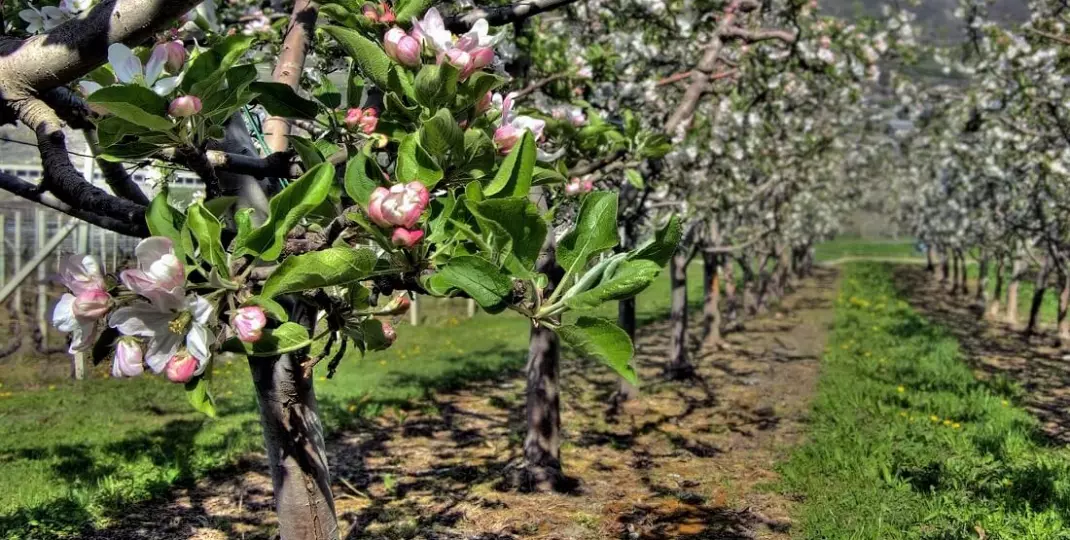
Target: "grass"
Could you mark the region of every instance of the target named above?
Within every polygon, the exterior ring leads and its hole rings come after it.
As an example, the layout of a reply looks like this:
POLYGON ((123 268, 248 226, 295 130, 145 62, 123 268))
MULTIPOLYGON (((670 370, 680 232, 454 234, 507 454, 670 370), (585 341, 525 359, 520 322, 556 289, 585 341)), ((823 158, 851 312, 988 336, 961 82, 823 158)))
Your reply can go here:
POLYGON ((896 296, 888 267, 874 264, 848 265, 837 305, 837 315, 812 416, 810 440, 782 466, 782 489, 801 498, 799 537, 829 539, 934 539, 979 538, 1023 540, 1070 538, 1070 452, 1047 445, 1033 418, 1013 403, 1022 390, 1004 381, 979 383, 962 360, 957 343, 937 326, 921 317, 896 296))
POLYGON ((915 241, 911 239, 899 240, 880 240, 856 238, 838 238, 815 246, 815 258, 817 262, 825 262, 848 257, 897 258, 919 258, 924 259, 924 254, 917 251, 915 241))
MULTIPOLYGON (((80 382, 58 380, 24 383, 36 366, 24 361, 20 364, 7 364, 0 379, 0 480, 0 538, 18 539, 72 536, 90 526, 101 526, 129 511, 129 505, 160 495, 176 485, 188 485, 211 472, 223 470, 262 446, 255 399, 245 362, 219 363, 214 374, 214 391, 218 399, 219 419, 209 419, 191 411, 180 387, 150 376, 126 380, 109 380, 106 366, 97 367, 96 377, 80 382)), ((388 410, 416 407, 427 394, 522 368, 526 356, 527 324, 518 316, 491 316, 480 314, 468 321, 462 307, 429 301, 421 305, 427 324, 416 327, 398 324, 398 340, 390 350, 365 356, 349 355, 332 381, 317 372, 316 389, 327 435, 388 410)), ((668 280, 663 276, 638 299, 638 317, 641 323, 662 317, 668 310, 668 280)), ((701 269, 697 264, 690 274, 689 286, 691 302, 701 302, 701 269)), ((615 303, 598 309, 598 315, 616 318, 615 303)))

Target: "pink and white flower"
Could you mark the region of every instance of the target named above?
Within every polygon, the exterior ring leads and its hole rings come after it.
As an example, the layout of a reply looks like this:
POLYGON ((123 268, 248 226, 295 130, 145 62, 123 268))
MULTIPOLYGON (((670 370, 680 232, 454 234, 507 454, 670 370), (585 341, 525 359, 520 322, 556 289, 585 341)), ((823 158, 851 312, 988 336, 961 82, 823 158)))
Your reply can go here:
POLYGON ((425 234, 423 230, 419 229, 410 230, 402 227, 397 227, 392 234, 391 242, 396 246, 407 248, 411 248, 420 242, 425 234))
POLYGON ((453 35, 450 31, 446 29, 443 18, 437 8, 432 7, 425 13, 423 18, 413 20, 412 36, 418 40, 425 46, 429 47, 437 53, 444 53, 453 47, 453 35))
POLYGON ((160 78, 170 57, 167 44, 157 45, 153 50, 147 63, 143 66, 139 57, 128 47, 121 43, 115 43, 108 48, 108 58, 116 77, 120 82, 130 84, 137 84, 151 89, 159 95, 164 96, 169 95, 178 85, 181 81, 182 75, 160 78))
POLYGON ((262 308, 258 306, 247 306, 238 309, 232 317, 231 324, 240 340, 247 343, 253 343, 259 341, 262 336, 262 332, 267 323, 267 318, 262 308))
POLYGON ((512 109, 513 105, 514 94, 510 94, 502 98, 497 93, 494 97, 495 104, 501 103, 501 116, 498 127, 494 133, 493 139, 501 153, 508 153, 522 137, 524 130, 531 131, 536 141, 541 141, 545 127, 545 121, 526 116, 519 116, 514 114, 512 109))
POLYGON ((199 375, 202 371, 196 358, 186 351, 177 351, 170 359, 167 363, 165 369, 166 377, 171 381, 177 383, 185 383, 190 381, 194 376, 199 375))
POLYGON ((185 290, 184 286, 186 277, 184 265, 174 253, 172 240, 165 237, 150 237, 140 242, 135 249, 135 255, 138 261, 138 269, 124 270, 120 275, 120 279, 126 287, 164 309, 176 309, 185 304, 185 290))
POLYGON ((399 63, 408 67, 416 67, 421 65, 421 46, 419 40, 409 35, 402 29, 398 27, 393 27, 384 35, 384 47, 387 55, 399 63))
POLYGON ((111 375, 117 378, 138 376, 144 372, 144 366, 143 361, 144 355, 144 351, 140 342, 135 338, 127 337, 123 337, 116 342, 111 375))
POLYGON ((99 323, 111 306, 111 299, 106 290, 103 275, 102 267, 95 257, 88 255, 72 255, 61 262, 59 280, 72 292, 63 294, 53 311, 52 323, 57 329, 71 335, 70 353, 84 351, 91 347, 99 334, 100 327, 99 323))
POLYGON ((420 182, 415 181, 405 184, 397 184, 388 189, 383 187, 376 188, 370 196, 368 208, 368 214, 371 220, 381 227, 400 227, 406 229, 413 228, 428 205, 429 199, 429 193, 426 187, 420 182))
POLYGON ((349 109, 344 120, 345 125, 350 129, 358 129, 366 134, 370 134, 374 132, 378 123, 378 118, 376 109, 370 107, 365 109, 355 108, 349 109))
POLYGON ((169 115, 176 118, 183 118, 193 116, 199 113, 202 109, 202 102, 198 97, 191 95, 185 95, 177 98, 172 101, 168 111, 169 115))

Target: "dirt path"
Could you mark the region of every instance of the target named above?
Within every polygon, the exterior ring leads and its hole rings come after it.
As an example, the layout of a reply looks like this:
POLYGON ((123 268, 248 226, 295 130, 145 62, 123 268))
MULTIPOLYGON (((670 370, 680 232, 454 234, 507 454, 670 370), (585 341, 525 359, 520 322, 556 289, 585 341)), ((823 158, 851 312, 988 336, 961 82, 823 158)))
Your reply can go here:
MULTIPOLYGON (((1021 385, 1023 405, 1040 420, 1042 428, 1051 440, 1060 445, 1070 444, 1070 364, 1064 357, 1067 353, 1053 346, 1055 339, 1051 328, 1042 328, 1041 333, 1028 340, 1004 323, 980 320, 976 310, 969 307, 974 296, 951 296, 921 267, 897 267, 895 274, 897 285, 914 306, 946 328, 959 342, 970 364, 980 378, 1004 377, 1021 385)), ((971 293, 977 283, 970 282, 971 293)))
MULTIPOLYGON (((500 480, 515 461, 522 437, 523 379, 517 374, 438 396, 418 410, 388 415, 358 431, 338 434, 328 443, 338 512, 346 538, 463 538, 472 539, 543 538, 548 539, 789 538, 791 501, 760 487, 777 478, 773 466, 801 438, 832 312, 836 273, 823 269, 773 313, 748 324, 745 332, 730 335, 731 350, 693 354, 699 377, 688 383, 666 383, 659 378, 668 344, 668 323, 655 323, 640 330, 638 360, 644 385, 642 397, 614 419, 606 417, 606 404, 616 382, 606 369, 566 361, 563 377, 564 462, 567 473, 582 481, 573 494, 524 494, 499 489, 500 480)), ((171 499, 131 508, 126 520, 90 538, 268 538, 274 528, 269 479, 260 463, 250 465, 201 482, 194 488, 175 492, 171 499)))

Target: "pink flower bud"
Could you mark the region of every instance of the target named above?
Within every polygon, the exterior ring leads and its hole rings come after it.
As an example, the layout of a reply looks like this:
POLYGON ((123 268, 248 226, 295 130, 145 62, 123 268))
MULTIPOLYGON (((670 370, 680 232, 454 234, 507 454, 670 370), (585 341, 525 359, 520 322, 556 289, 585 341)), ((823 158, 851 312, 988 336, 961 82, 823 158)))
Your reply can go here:
POLYGON ((393 226, 409 229, 413 228, 428 205, 430 195, 426 187, 420 182, 414 181, 407 184, 397 184, 388 189, 380 187, 373 191, 369 200, 368 214, 372 221, 383 228, 393 226))
POLYGON ((446 51, 445 58, 448 63, 460 70, 459 78, 463 80, 467 78, 475 69, 472 56, 469 52, 458 48, 454 48, 446 51))
POLYGON ((379 21, 387 24, 395 22, 396 16, 390 5, 384 2, 380 2, 379 6, 381 13, 379 21))
POLYGON ((588 179, 583 181, 582 186, 584 192, 590 192, 594 190, 594 186, 593 181, 588 179))
POLYGON ((111 305, 111 298, 109 294, 101 289, 90 289, 82 292, 77 295, 72 307, 75 316, 85 319, 98 319, 103 317, 108 312, 111 305))
POLYGON ((116 378, 136 376, 142 374, 144 370, 143 359, 144 354, 142 346, 136 339, 128 337, 123 337, 116 342, 111 375, 116 378))
POLYGON ((182 41, 171 41, 162 45, 165 49, 167 53, 167 57, 166 66, 169 72, 174 73, 178 73, 186 63, 187 57, 187 52, 182 41))
POLYGON ((519 141, 523 134, 523 130, 508 124, 501 126, 495 130, 493 137, 493 141, 502 153, 508 153, 513 147, 519 141))
POLYGON ((179 97, 173 100, 168 111, 171 116, 177 118, 189 117, 198 114, 202 109, 202 104, 200 98, 190 95, 179 97))
POLYGON ((481 69, 492 64, 494 60, 494 52, 492 48, 488 47, 480 47, 471 52, 471 64, 474 69, 481 69))
POLYGON ((582 187, 580 183, 575 181, 571 181, 565 185, 565 193, 570 196, 575 196, 580 194, 582 190, 582 187))
POLYGON ((395 229, 392 238, 392 243, 396 246, 407 248, 411 248, 420 242, 424 235, 424 231, 420 229, 410 230, 400 227, 395 229))
POLYGON ((388 343, 388 346, 393 344, 397 338, 396 330, 394 328, 389 322, 383 321, 382 324, 382 328, 383 334, 386 339, 388 343))
POLYGON ((367 213, 369 217, 373 222, 381 227, 387 227, 391 225, 384 217, 382 211, 382 205, 386 198, 390 196, 390 190, 383 187, 377 187, 370 196, 368 209, 367 213))
POLYGON ((374 132, 378 122, 377 114, 374 108, 361 109, 359 108, 350 108, 347 113, 344 122, 349 129, 359 129, 366 134, 370 134, 374 132))
POLYGON ((374 5, 369 3, 365 3, 362 8, 362 13, 365 17, 374 22, 379 22, 379 15, 374 5))
POLYGON ((239 308, 232 317, 231 323, 240 340, 247 343, 253 343, 259 341, 262 336, 262 332, 267 322, 266 316, 262 308, 256 305, 239 308))
POLYGON ((407 295, 401 294, 395 298, 381 310, 376 313, 380 315, 388 315, 397 316, 407 313, 411 305, 411 301, 407 295))
POLYGON ((185 383, 191 380, 198 367, 198 360, 185 351, 178 351, 168 362, 165 369, 166 377, 171 381, 177 383, 185 383))

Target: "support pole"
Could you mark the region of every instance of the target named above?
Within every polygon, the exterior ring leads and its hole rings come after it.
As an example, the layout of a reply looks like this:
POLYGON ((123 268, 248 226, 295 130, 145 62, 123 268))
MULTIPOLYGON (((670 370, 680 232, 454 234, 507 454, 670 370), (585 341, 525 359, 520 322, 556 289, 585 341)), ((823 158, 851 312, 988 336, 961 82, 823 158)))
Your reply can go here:
MULTIPOLYGON (((14 218, 14 249, 13 272, 16 277, 20 273, 22 266, 23 253, 22 244, 22 215, 21 211, 16 211, 14 218)), ((21 319, 23 308, 21 286, 14 291, 14 303, 17 316, 21 319)), ((14 276, 11 281, 16 281, 14 276)))
MULTIPOLYGON (((41 260, 40 264, 30 266, 36 268, 36 277, 37 281, 36 317, 42 348, 47 345, 48 330, 47 311, 47 289, 46 285, 47 273, 46 267, 41 260)), ((45 252, 47 229, 47 217, 43 209, 36 209, 35 213, 36 229, 36 245, 38 256, 45 252)), ((56 247, 62 242, 61 238, 56 247)))
POLYGON ((420 317, 419 316, 419 296, 416 296, 412 299, 409 311, 410 323, 413 326, 418 326, 420 317))

